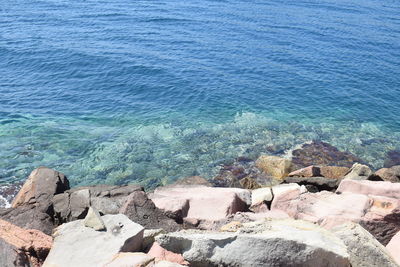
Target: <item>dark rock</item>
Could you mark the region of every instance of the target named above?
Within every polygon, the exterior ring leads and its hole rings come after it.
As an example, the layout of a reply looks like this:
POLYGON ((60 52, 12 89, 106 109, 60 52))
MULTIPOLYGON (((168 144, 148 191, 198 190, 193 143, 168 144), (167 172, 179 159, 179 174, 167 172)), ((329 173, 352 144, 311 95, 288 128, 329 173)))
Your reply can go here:
POLYGON ((379 170, 375 173, 375 176, 377 176, 381 178, 381 179, 385 181, 396 182, 400 182, 400 165, 398 166, 393 166, 389 168, 383 168, 379 170))
POLYGON ((384 168, 389 168, 398 165, 400 165, 400 151, 398 150, 392 150, 388 152, 387 153, 386 158, 384 162, 384 168))
POLYGON ((334 179, 322 177, 289 177, 285 178, 284 183, 296 183, 300 185, 304 185, 307 189, 308 191, 313 193, 325 190, 326 191, 330 191, 334 192, 337 188, 340 182, 340 180, 338 179, 334 179))
POLYGON ((13 224, 25 229, 35 229, 43 232, 48 235, 51 235, 52 231, 54 227, 53 222, 53 218, 48 214, 43 212, 38 208, 33 205, 25 205, 15 208, 0 208, 0 218, 13 224))
POLYGON ((354 155, 348 152, 339 151, 337 148, 327 143, 320 141, 314 141, 310 144, 305 144, 299 149, 294 150, 292 153, 292 163, 296 165, 299 168, 301 168, 313 165, 337 166, 350 167, 357 162, 362 163, 363 161, 354 155))
POLYGON ((141 225, 147 229, 163 229, 167 231, 177 231, 183 228, 178 224, 171 218, 167 217, 165 213, 157 208, 156 207, 152 200, 148 198, 145 192, 141 191, 135 191, 128 196, 124 205, 120 208, 119 212, 126 215, 130 219, 135 222, 141 225))
POLYGON ((11 206, 11 203, 15 197, 17 195, 23 184, 22 182, 18 182, 20 183, 8 184, 0 185, 0 208, 2 207, 6 207, 11 206))

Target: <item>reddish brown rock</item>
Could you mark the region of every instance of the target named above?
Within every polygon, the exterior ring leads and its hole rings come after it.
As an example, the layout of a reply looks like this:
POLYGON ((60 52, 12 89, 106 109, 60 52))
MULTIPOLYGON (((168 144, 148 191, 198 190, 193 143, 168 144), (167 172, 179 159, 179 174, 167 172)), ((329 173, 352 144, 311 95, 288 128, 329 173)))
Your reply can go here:
POLYGON ((334 179, 342 179, 350 170, 351 169, 347 167, 331 166, 321 166, 320 169, 320 173, 322 177, 324 177, 334 179))
POLYGON ((299 169, 288 174, 289 177, 316 177, 321 175, 320 172, 320 168, 315 166, 309 166, 301 169, 299 169))
POLYGON ((363 162, 362 160, 352 154, 348 152, 339 151, 337 148, 327 143, 319 141, 314 141, 309 144, 305 144, 299 149, 294 150, 292 153, 292 163, 300 168, 309 166, 314 165, 336 166, 351 167, 354 163, 359 162, 363 162))
POLYGON ((174 253, 163 248, 156 242, 155 241, 147 254, 150 256, 155 258, 156 262, 161 261, 166 261, 176 263, 183 265, 189 265, 189 263, 185 260, 181 254, 175 253, 174 253))
POLYGON ((2 220, 0 220, 0 266, 41 266, 48 254, 52 244, 52 240, 50 236, 48 236, 41 232, 36 230, 26 230, 2 220))
POLYGON ((388 168, 383 168, 378 170, 375 174, 375 175, 379 176, 382 180, 386 181, 395 182, 400 182, 400 166, 398 165, 399 166, 395 166, 388 168))

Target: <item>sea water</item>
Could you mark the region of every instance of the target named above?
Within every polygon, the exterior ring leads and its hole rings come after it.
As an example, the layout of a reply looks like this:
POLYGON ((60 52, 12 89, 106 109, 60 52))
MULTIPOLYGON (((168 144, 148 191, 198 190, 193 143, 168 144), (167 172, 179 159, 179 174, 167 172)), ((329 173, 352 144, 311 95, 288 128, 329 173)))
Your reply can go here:
POLYGON ((400 148, 400 3, 395 0, 278 0, 259 1, 207 0, 167 1, 91 0, 2 0, 0 6, 0 184, 23 181, 34 167, 44 165, 65 172, 73 185, 138 183, 150 187, 171 182, 184 176, 199 175, 209 178, 216 174, 221 166, 240 156, 255 158, 274 146, 276 154, 285 155, 292 149, 311 140, 322 140, 358 156, 375 168, 381 167, 388 151, 400 148))

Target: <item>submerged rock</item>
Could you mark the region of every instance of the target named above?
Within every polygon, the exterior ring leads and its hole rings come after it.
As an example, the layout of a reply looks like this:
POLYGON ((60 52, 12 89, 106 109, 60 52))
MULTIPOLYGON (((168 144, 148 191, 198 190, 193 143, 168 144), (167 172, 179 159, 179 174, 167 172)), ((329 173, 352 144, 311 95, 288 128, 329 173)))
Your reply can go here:
POLYGON ((300 168, 309 166, 314 165, 337 166, 350 167, 355 163, 360 162, 364 162, 349 152, 344 152, 340 151, 335 147, 327 143, 320 141, 314 141, 309 144, 305 144, 299 149, 292 151, 292 163, 300 168))
POLYGON ((144 227, 131 221, 125 215, 119 214, 117 215, 105 215, 102 218, 108 231, 97 231, 83 225, 83 220, 79 220, 67 223, 57 227, 53 235, 54 242, 49 254, 44 263, 44 267, 56 266, 60 267, 79 266, 85 267, 98 266, 103 266, 111 262, 116 254, 123 252, 135 252, 141 249, 143 237, 143 233, 144 227))
POLYGON ((274 220, 247 224, 235 232, 208 232, 193 230, 189 230, 158 236, 156 239, 163 248, 177 253, 181 253, 191 266, 350 266, 349 258, 344 243, 338 238, 329 232, 313 224, 302 221, 288 220, 274 220))
POLYGON ((400 151, 398 150, 392 150, 387 152, 386 158, 384 162, 384 168, 390 168, 397 165, 400 165, 400 151))
POLYGON ((51 237, 37 230, 26 230, 0 219, 0 266, 9 267, 13 266, 20 267, 30 266, 39 267, 48 255, 52 242, 51 237))

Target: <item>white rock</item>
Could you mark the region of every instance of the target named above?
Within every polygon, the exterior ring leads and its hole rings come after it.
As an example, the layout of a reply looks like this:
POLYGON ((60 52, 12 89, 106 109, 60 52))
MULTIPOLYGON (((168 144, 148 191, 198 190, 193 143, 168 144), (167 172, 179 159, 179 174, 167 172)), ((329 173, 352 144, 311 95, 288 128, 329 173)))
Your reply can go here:
POLYGON ((261 188, 253 190, 252 191, 252 206, 256 205, 265 201, 268 202, 268 201, 272 201, 273 197, 272 192, 270 187, 264 187, 266 188, 261 188))
POLYGON ((141 248, 143 237, 143 232, 144 228, 140 225, 135 223, 130 220, 124 214, 106 215, 102 218, 108 231, 95 231, 94 229, 84 226, 83 220, 79 220, 64 224, 57 228, 53 235, 54 241, 49 254, 44 263, 43 267, 64 267, 77 266, 81 267, 102 266, 110 262, 117 253, 122 252, 133 252, 137 251, 141 248))
POLYGON ((98 211, 90 207, 86 216, 84 220, 84 226, 92 228, 97 231, 106 230, 106 227, 98 211))

